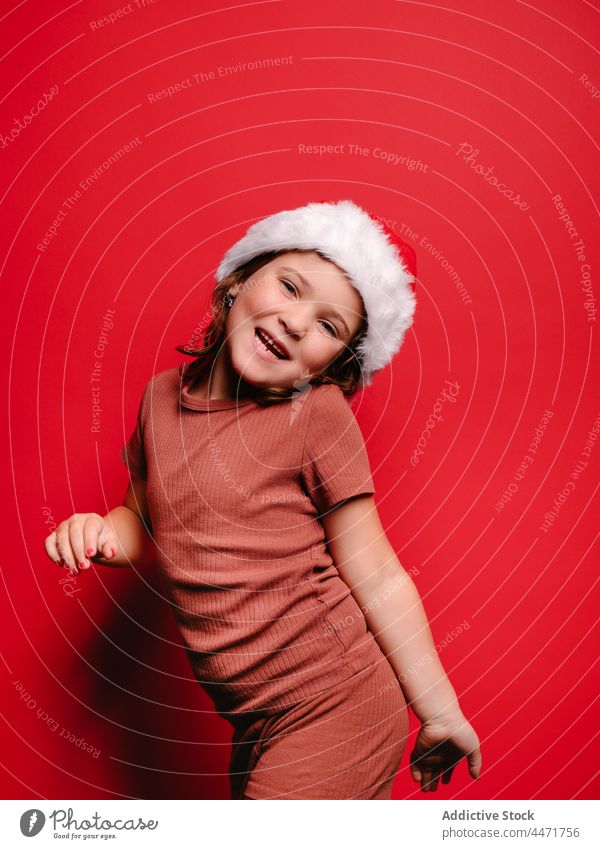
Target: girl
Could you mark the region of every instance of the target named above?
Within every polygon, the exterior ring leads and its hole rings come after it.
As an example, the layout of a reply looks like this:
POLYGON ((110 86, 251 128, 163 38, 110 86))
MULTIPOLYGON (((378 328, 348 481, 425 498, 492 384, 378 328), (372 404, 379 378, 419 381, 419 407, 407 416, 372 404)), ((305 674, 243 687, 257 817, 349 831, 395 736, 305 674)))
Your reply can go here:
POLYGON ((373 498, 374 488, 362 434, 346 399, 367 385, 398 351, 415 312, 415 261, 412 249, 360 207, 347 200, 282 211, 254 224, 226 254, 217 271, 212 303, 213 321, 204 334, 202 350, 176 348, 195 357, 194 363, 160 372, 145 385, 135 429, 120 453, 132 476, 124 503, 105 515, 76 513, 44 541, 51 560, 82 570, 96 563, 128 566, 154 557, 195 675, 233 729, 230 777, 232 799, 389 799, 408 736, 408 702, 422 723, 410 761, 412 776, 424 791, 434 791, 465 755, 472 778, 480 775, 479 743, 438 658, 417 590, 386 538, 373 498))

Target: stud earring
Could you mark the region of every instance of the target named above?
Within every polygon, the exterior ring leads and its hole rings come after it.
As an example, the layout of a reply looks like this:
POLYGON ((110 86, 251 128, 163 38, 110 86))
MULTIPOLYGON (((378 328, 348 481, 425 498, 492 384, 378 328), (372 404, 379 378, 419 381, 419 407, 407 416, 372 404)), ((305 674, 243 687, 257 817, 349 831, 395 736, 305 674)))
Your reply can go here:
POLYGON ((224 301, 225 305, 229 310, 233 304, 235 300, 235 296, 233 295, 229 292, 228 291, 224 297, 224 301))

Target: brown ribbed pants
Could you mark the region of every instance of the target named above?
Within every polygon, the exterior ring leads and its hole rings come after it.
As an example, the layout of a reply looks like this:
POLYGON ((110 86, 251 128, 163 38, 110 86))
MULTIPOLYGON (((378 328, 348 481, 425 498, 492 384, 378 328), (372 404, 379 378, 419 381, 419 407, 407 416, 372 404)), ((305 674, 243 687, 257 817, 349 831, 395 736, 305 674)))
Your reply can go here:
POLYGON ((234 729, 230 767, 231 797, 235 799, 390 799, 394 781, 408 737, 408 711, 402 690, 389 663, 384 659, 365 668, 344 681, 298 703, 290 709, 274 715, 253 717, 247 723, 237 720, 234 729))

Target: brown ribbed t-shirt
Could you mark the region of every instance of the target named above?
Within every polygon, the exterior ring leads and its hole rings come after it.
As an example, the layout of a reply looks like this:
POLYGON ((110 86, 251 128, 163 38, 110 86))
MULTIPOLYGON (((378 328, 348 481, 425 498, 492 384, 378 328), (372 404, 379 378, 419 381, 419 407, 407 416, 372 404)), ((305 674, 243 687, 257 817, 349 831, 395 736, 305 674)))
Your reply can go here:
POLYGON ((221 715, 233 721, 236 714, 257 710, 270 715, 341 681, 383 657, 359 607, 332 561, 319 517, 345 498, 375 492, 363 437, 346 397, 336 385, 310 386, 288 401, 262 408, 253 400, 201 400, 189 394, 184 364, 155 375, 144 387, 135 429, 119 455, 132 474, 147 481, 147 500, 161 581, 174 613, 193 670, 221 715))

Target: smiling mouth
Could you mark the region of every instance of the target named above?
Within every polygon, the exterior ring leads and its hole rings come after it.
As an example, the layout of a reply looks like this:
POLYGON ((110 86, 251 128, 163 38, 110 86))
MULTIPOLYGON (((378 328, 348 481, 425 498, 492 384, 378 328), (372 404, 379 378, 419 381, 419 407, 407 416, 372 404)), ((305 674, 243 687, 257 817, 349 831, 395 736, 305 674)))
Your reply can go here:
POLYGON ((256 327, 255 330, 255 337, 260 345, 268 352, 278 359, 283 360, 289 360, 290 358, 284 348, 276 342, 261 328, 256 327))

